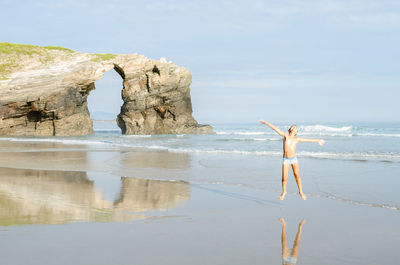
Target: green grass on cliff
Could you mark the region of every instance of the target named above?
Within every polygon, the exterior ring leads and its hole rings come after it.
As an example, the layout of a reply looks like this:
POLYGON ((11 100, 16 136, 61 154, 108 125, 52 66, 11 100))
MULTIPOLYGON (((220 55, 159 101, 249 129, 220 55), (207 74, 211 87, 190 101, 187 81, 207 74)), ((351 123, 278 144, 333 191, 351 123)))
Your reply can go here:
POLYGON ((12 62, 7 62, 9 63, 4 63, 0 64, 0 80, 8 80, 7 75, 11 73, 13 69, 17 67, 17 65, 16 64, 12 62))
POLYGON ((71 54, 75 52, 66 48, 55 46, 47 46, 43 47, 32 45, 23 44, 19 44, 4 42, 0 42, 0 80, 7 80, 9 75, 14 71, 20 69, 22 66, 17 63, 19 61, 23 58, 37 58, 41 63, 46 64, 53 61, 56 55, 51 52, 55 50, 61 51, 67 54, 71 54))
POLYGON ((25 55, 29 55, 31 56, 35 54, 42 55, 48 51, 53 50, 57 50, 71 53, 75 52, 69 49, 57 46, 47 46, 43 47, 32 45, 21 44, 17 44, 5 42, 0 42, 0 53, 6 54, 25 55))
POLYGON ((94 54, 96 57, 92 59, 92 61, 97 62, 105 61, 108 60, 113 59, 117 56, 114 54, 94 54))
POLYGON ((70 49, 58 46, 43 46, 45 47, 41 47, 47 50, 55 50, 67 52, 73 53, 74 51, 70 49))
MULTIPOLYGON (((47 64, 53 62, 57 56, 62 58, 68 57, 76 52, 67 48, 56 46, 39 46, 23 44, 19 44, 4 42, 0 42, 0 80, 7 80, 12 73, 19 70, 23 69, 24 65, 19 62, 25 62, 29 60, 39 62, 43 64, 47 64)), ((114 54, 91 54, 95 57, 90 60, 96 62, 111 60, 117 56, 114 54)))

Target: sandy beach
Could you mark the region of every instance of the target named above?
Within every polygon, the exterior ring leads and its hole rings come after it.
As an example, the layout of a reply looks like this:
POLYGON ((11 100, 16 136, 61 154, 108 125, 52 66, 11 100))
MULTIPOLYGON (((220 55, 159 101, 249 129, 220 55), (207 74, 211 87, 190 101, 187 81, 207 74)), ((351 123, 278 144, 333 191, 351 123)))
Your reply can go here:
POLYGON ((101 147, 93 148, 83 145, 66 145, 58 143, 0 141, 0 188, 1 220, 0 243, 2 247, 1 263, 7 264, 164 264, 282 264, 282 229, 281 218, 286 221, 287 246, 291 249, 301 221, 305 220, 297 247, 297 264, 396 264, 396 248, 400 242, 399 200, 395 188, 399 183, 396 173, 400 166, 396 163, 336 161, 320 159, 302 159, 303 184, 309 200, 303 201, 298 197, 293 179, 289 178, 287 199, 278 201, 280 189, 280 159, 237 155, 212 155, 173 153, 165 151, 120 148, 116 150, 101 147), (391 185, 381 183, 380 178, 384 175, 391 185), (368 183, 359 181, 368 173, 368 183))

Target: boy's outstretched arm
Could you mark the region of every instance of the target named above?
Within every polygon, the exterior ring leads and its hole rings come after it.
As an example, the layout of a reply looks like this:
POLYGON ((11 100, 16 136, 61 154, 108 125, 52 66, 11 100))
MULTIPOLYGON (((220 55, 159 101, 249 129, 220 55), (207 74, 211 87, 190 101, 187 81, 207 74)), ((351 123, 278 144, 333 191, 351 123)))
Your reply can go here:
POLYGON ((320 146, 324 145, 325 141, 323 139, 319 139, 305 138, 298 137, 299 142, 317 142, 320 146))
POLYGON ((280 129, 268 122, 263 120, 259 120, 261 121, 259 122, 268 126, 276 132, 281 136, 285 136, 285 133, 280 130, 280 129))

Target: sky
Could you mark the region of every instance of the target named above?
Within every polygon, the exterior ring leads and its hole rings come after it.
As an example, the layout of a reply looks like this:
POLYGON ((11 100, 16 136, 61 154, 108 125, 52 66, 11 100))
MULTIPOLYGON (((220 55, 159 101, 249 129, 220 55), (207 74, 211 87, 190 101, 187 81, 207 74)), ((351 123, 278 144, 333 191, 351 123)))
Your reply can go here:
MULTIPOLYGON (((306 122, 337 122, 342 123, 359 121, 400 122, 400 1, 380 0, 292 0, 236 1, 208 0, 196 1, 166 0, 162 1, 74 0, 56 1, 52 0, 18 1, 0 0, 0 22, 2 26, 0 41, 46 46, 51 45, 66 47, 76 51, 99 53, 139 53, 154 59, 164 58, 189 69, 193 77, 191 88, 194 116, 200 123, 220 123, 255 122, 261 118, 273 122, 293 123, 306 122)), ((89 107, 92 112, 118 112, 121 104, 122 79, 112 71, 96 82, 96 88, 89 97, 89 107)))

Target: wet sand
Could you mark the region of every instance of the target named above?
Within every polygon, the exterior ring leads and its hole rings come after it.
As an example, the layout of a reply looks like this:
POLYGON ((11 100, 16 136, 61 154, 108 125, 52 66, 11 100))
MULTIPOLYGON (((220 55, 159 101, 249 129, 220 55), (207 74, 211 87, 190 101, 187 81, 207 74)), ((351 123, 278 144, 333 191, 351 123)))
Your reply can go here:
POLYGON ((289 179, 289 193, 284 201, 279 201, 280 181, 279 158, 270 159, 241 156, 210 156, 129 149, 116 150, 57 144, 0 142, 0 228, 1 264, 282 264, 282 259, 294 261, 295 257, 282 256, 282 250, 293 247, 300 222, 305 219, 297 244, 297 264, 397 264, 396 250, 400 242, 400 212, 396 209, 400 200, 392 186, 396 184, 398 164, 371 163, 302 160, 303 184, 309 200, 303 201, 298 197, 293 179, 289 179), (378 171, 393 183, 379 186, 379 191, 374 194, 371 185, 379 183, 378 171), (354 184, 370 170, 375 169, 367 178, 366 183, 354 184), (282 229, 281 218, 286 222, 284 234, 282 229), (327 172, 320 167, 337 168, 327 172), (282 244, 283 234, 287 237, 286 244, 282 244), (353 186, 354 194, 349 192, 353 186))

